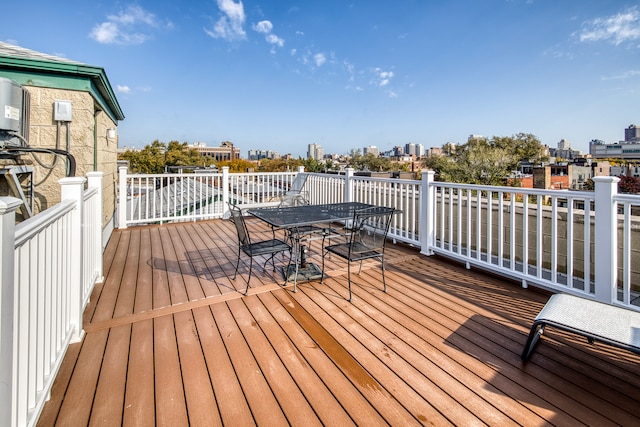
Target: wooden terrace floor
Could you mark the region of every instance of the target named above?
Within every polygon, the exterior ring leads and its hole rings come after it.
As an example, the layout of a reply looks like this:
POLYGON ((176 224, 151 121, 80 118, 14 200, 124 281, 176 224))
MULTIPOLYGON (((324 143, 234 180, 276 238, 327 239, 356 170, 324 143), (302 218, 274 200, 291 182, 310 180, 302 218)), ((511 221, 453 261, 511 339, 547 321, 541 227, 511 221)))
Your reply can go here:
MULTIPOLYGON (((299 285, 298 292, 278 286, 270 270, 255 269, 249 296, 242 296, 249 264, 241 264, 241 275, 232 280, 236 255, 236 237, 230 221, 215 220, 192 223, 130 228, 114 232, 104 255, 105 283, 97 285, 85 313, 85 333, 83 341, 70 347, 38 425, 105 426, 314 425, 496 425, 640 425, 640 356, 602 345, 587 345, 586 340, 550 328, 529 363, 523 364, 519 357, 532 321, 549 296, 435 257, 427 257, 404 245, 388 244, 387 294, 382 292, 379 263, 366 264, 361 274, 353 276, 354 303, 346 302, 346 264, 336 258, 329 261, 325 283, 309 282, 299 285)), ((319 261, 320 242, 313 242, 312 257, 319 261)))

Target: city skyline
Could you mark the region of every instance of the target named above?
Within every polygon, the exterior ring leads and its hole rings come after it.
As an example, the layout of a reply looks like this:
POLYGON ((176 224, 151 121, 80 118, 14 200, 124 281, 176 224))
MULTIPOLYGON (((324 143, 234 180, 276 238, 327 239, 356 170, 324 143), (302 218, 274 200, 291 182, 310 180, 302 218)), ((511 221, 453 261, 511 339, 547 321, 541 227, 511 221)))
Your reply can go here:
POLYGON ((0 31, 0 40, 29 49, 104 68, 127 118, 117 126, 121 146, 141 147, 154 141, 204 142, 213 147, 227 140, 247 149, 260 147, 304 157, 309 143, 322 144, 326 152, 345 153, 352 148, 374 145, 383 151, 411 142, 431 148, 450 142, 464 143, 469 135, 508 136, 523 132, 535 134, 545 145, 554 146, 563 139, 585 154, 592 139, 613 143, 624 140, 624 128, 639 121, 637 103, 640 78, 640 6, 637 1, 572 0, 554 3, 531 0, 495 0, 481 4, 472 1, 426 2, 411 0, 389 3, 327 1, 312 3, 219 0, 195 4, 147 1, 91 4, 73 0, 63 7, 40 0, 7 3, 3 11, 8 18, 0 31))

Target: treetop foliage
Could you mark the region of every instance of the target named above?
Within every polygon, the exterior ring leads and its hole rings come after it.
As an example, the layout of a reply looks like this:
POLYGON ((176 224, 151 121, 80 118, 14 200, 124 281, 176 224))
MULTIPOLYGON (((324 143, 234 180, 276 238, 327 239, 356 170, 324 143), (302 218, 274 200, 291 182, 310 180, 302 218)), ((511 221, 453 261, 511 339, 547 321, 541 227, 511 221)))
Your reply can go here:
POLYGON ((444 144, 443 149, 447 156, 433 156, 423 160, 423 166, 435 170, 440 180, 450 182, 489 185, 505 185, 507 180, 522 162, 537 163, 548 160, 543 144, 532 134, 520 133, 510 137, 499 137, 495 136, 490 139, 482 138, 470 139, 466 144, 455 146, 451 144, 444 144))

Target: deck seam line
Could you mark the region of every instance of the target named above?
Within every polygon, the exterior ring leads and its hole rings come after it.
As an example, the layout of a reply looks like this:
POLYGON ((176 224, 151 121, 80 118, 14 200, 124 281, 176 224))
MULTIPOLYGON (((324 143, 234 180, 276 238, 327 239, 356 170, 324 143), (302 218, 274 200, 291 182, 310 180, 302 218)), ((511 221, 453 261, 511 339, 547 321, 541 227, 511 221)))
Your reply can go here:
MULTIPOLYGON (((155 319, 163 316, 176 314, 185 311, 208 306, 215 304, 234 300, 242 298, 244 295, 238 292, 234 292, 226 294, 218 295, 158 308, 115 318, 85 324, 84 329, 85 333, 90 333, 120 326, 131 325, 138 322, 151 319, 155 319)), ((290 288, 294 284, 288 284, 285 286, 275 284, 259 286, 258 288, 250 288, 248 295, 255 295, 278 290, 290 288)), ((390 264, 403 263, 418 257, 417 255, 410 255, 386 264, 390 264)), ((346 273, 346 268, 344 269, 339 269, 329 272, 330 277, 334 277, 342 275, 346 273)))

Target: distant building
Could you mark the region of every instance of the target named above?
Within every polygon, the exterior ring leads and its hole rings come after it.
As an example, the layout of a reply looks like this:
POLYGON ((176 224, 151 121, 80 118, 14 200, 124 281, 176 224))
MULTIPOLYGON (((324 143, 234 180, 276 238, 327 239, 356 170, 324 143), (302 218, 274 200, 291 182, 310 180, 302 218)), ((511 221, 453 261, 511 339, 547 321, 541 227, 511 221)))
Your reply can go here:
POLYGON ((443 151, 441 147, 432 147, 428 149, 427 148, 425 155, 428 157, 436 156, 440 156, 443 155, 443 151))
POLYGON ((625 130, 625 142, 640 142, 640 126, 632 125, 631 125, 626 129, 625 130))
POLYGON ((307 158, 312 159, 319 161, 323 160, 324 156, 324 150, 319 144, 313 143, 308 145, 308 147, 307 158))
POLYGON ((590 154, 595 158, 610 158, 633 159, 640 159, 640 127, 635 125, 631 125, 625 129, 625 140, 614 144, 607 144, 600 140, 592 140, 590 143, 590 154))
POLYGON ((409 143, 407 145, 406 143, 404 150, 404 154, 408 155, 413 156, 416 158, 422 157, 424 154, 424 148, 421 144, 409 143))
POLYGON ((475 141, 473 140, 477 141, 482 140, 487 140, 485 139, 487 138, 482 135, 475 134, 471 134, 468 138, 468 142, 475 141))
POLYGON ((252 161, 256 161, 264 159, 276 159, 280 157, 279 153, 271 150, 249 150, 248 153, 248 160, 252 161))
POLYGON ((379 149, 375 146, 371 146, 367 147, 364 147, 363 150, 363 155, 372 154, 376 157, 380 156, 379 155, 379 149))
POLYGON ((230 161, 240 159, 240 149, 236 147, 230 142, 226 141, 221 143, 220 147, 209 147, 204 143, 200 142, 189 146, 191 148, 195 149, 203 156, 212 158, 217 161, 230 161))
POLYGON ((580 151, 571 149, 570 143, 565 139, 561 139, 558 143, 557 149, 549 148, 549 153, 550 157, 554 157, 567 160, 573 160, 583 156, 583 153, 580 151))
POLYGON ((612 166, 611 169, 610 175, 619 177, 620 176, 628 176, 633 177, 640 178, 640 165, 634 164, 622 166, 612 166))
POLYGON ((570 183, 571 165, 564 164, 562 165, 556 165, 534 166, 533 169, 533 188, 548 189, 552 189, 557 190, 570 188, 570 183))
POLYGON ((609 161, 600 161, 591 163, 592 177, 601 176, 613 176, 612 171, 613 167, 611 167, 609 161))

